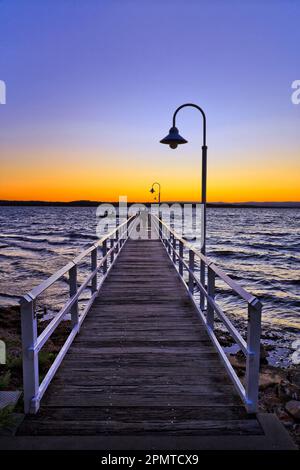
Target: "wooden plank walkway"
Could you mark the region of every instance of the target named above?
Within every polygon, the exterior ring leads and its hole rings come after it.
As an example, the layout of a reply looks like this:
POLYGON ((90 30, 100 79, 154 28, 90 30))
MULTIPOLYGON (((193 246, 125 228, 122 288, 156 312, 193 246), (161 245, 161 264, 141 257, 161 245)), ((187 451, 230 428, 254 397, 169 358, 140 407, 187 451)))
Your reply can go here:
POLYGON ((261 436, 263 432, 257 418, 247 414, 199 318, 195 309, 160 240, 128 240, 104 283, 99 296, 96 300, 42 401, 40 411, 35 415, 26 417, 18 432, 19 436, 33 435, 44 436, 224 436, 261 436))

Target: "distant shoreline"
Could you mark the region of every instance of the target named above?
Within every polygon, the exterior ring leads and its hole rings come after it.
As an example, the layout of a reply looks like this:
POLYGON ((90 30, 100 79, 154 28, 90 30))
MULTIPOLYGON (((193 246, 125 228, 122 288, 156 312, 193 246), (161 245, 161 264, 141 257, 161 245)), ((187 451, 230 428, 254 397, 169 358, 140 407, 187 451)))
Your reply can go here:
MULTIPOLYGON (((42 206, 49 207, 47 206, 58 207, 96 207, 101 204, 111 204, 117 207, 119 203, 114 201, 109 202, 105 201, 94 201, 84 200, 64 202, 38 201, 24 201, 4 200, 0 200, 0 206, 42 206)), ((232 203, 227 203, 217 202, 215 203, 207 203, 207 207, 218 208, 270 208, 291 209, 300 208, 300 202, 254 202, 232 203)), ((171 204, 177 203, 184 204, 196 204, 196 201, 162 201, 162 203, 171 204)), ((137 204, 143 204, 148 207, 156 202, 136 202, 128 202, 128 205, 137 204)))

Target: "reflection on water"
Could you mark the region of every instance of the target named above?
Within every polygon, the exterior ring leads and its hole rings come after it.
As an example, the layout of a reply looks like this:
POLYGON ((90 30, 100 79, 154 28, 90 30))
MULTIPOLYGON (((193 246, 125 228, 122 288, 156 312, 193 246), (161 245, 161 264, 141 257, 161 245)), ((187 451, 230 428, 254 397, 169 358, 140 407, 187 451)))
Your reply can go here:
MULTIPOLYGON (((265 327, 272 327, 273 331, 281 333, 281 338, 290 337, 300 328, 300 302, 299 291, 300 279, 299 256, 300 249, 299 232, 300 209, 278 209, 208 208, 207 238, 207 254, 233 278, 252 293, 260 298, 263 304, 263 319, 265 327)), ((41 282, 96 240, 96 207, 0 207, 0 302, 3 306, 17 303, 19 296, 41 282)), ((48 310, 57 310, 67 294, 68 284, 63 280, 52 287, 43 300, 48 310)), ((225 311, 237 318, 245 316, 245 306, 230 294, 225 296, 220 293, 220 300, 225 311)), ((188 241, 199 248, 197 239, 188 241)), ((86 269, 83 267, 79 275, 83 277, 86 269)), ((179 221, 174 220, 175 229, 179 221)))

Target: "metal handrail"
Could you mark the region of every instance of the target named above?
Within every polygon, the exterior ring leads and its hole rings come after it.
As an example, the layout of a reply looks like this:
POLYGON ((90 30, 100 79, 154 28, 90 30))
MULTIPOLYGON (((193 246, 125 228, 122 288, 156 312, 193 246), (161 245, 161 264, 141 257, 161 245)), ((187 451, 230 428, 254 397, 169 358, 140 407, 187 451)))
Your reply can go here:
POLYGON ((208 257, 199 252, 182 238, 156 215, 151 214, 152 221, 167 252, 194 304, 200 317, 203 322, 210 337, 220 356, 231 379, 245 405, 248 412, 253 413, 257 411, 258 403, 259 370, 260 356, 261 312, 262 306, 260 301, 232 279, 208 257), (247 342, 241 335, 217 303, 215 297, 215 284, 216 276, 226 284, 241 298, 246 301, 248 308, 247 342), (214 318, 215 314, 225 326, 234 340, 240 347, 246 358, 246 366, 245 387, 241 382, 225 353, 214 331, 214 318), (195 257, 199 258, 207 272, 204 277, 207 276, 207 285, 204 285, 195 273, 195 257), (194 284, 198 287, 200 294, 200 305, 194 295, 194 284), (184 258, 184 248, 188 251, 188 263, 184 258), (188 274, 188 282, 184 278, 184 269, 188 274), (203 298, 206 302, 206 309, 204 304, 203 298))
POLYGON ((153 218, 160 222, 161 226, 163 227, 188 249, 194 253, 194 255, 204 262, 206 265, 211 267, 211 268, 218 276, 221 279, 247 302, 249 303, 253 302, 258 299, 247 291, 235 281, 228 276, 222 269, 214 264, 214 262, 197 250, 192 245, 182 238, 164 222, 155 215, 151 214, 153 218))
POLYGON ((23 359, 24 413, 34 413, 38 411, 41 399, 54 376, 73 340, 78 333, 82 324, 94 301, 105 279, 134 227, 132 223, 137 216, 133 215, 109 233, 93 244, 55 273, 21 298, 21 316, 23 359), (36 299, 47 289, 63 277, 67 272, 69 277, 70 296, 68 300, 43 331, 38 336, 37 331, 36 299), (69 311, 71 315, 72 330, 41 383, 39 383, 39 376, 38 353, 56 329, 64 317, 69 311), (91 257, 91 272, 79 287, 77 281, 77 266, 89 253, 91 257), (90 286, 91 296, 83 311, 79 316, 78 300, 83 291, 90 286), (102 259, 98 262, 98 248, 102 249, 102 259), (97 274, 102 269, 103 275, 98 284, 97 274), (111 242, 108 250, 107 241, 111 242), (110 266, 107 265, 110 258, 110 266))
POLYGON ((84 258, 94 250, 95 248, 100 247, 109 239, 114 235, 120 232, 120 230, 126 226, 128 222, 136 216, 132 216, 109 233, 101 238, 101 239, 94 243, 76 257, 70 262, 57 271, 52 275, 29 292, 27 294, 32 300, 36 299, 39 295, 53 284, 69 271, 73 265, 77 264, 84 258))

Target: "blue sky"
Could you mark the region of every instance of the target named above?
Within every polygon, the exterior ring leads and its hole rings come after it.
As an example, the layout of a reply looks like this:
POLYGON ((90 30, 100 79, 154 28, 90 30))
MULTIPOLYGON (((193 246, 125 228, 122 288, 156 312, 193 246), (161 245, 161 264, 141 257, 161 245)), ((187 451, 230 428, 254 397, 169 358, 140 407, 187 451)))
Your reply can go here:
MULTIPOLYGON (((0 79, 5 80, 7 88, 7 104, 0 107, 0 148, 5 177, 3 198, 13 198, 16 187, 10 177, 14 175, 19 189, 21 177, 17 172, 26 163, 35 173, 41 167, 44 172, 54 165, 69 168, 70 176, 81 171, 83 162, 103 174, 113 189, 116 170, 124 173, 124 192, 132 176, 145 184, 149 180, 161 178, 172 195, 180 183, 180 173, 184 179, 183 189, 188 187, 190 177, 193 194, 198 197, 198 181, 192 176, 199 167, 199 148, 201 144, 201 119, 195 110, 185 110, 177 117, 181 132, 190 142, 179 156, 156 143, 170 128, 172 113, 177 106, 190 100, 205 108, 208 120, 209 180, 213 199, 222 199, 215 186, 220 184, 223 170, 227 194, 229 185, 242 175, 257 168, 267 179, 272 168, 276 166, 275 187, 281 165, 290 181, 276 199, 295 199, 294 175, 299 169, 299 135, 300 108, 291 103, 291 82, 300 78, 300 2, 295 0, 228 1, 148 0, 84 0, 0 0, 0 79), (288 188, 294 188, 289 198, 288 188), (234 175, 231 183, 227 177, 234 175)), ((51 195, 59 197, 61 187, 53 179, 48 183, 51 195)), ((87 197, 88 180, 83 180, 82 197, 87 197)), ((233 199, 238 200, 241 189, 237 188, 233 199)), ((24 186, 24 199, 28 193, 28 186, 24 186)), ((65 195, 66 199, 73 196, 73 191, 65 195)), ((30 187, 35 187, 36 180, 32 179, 30 187)))

